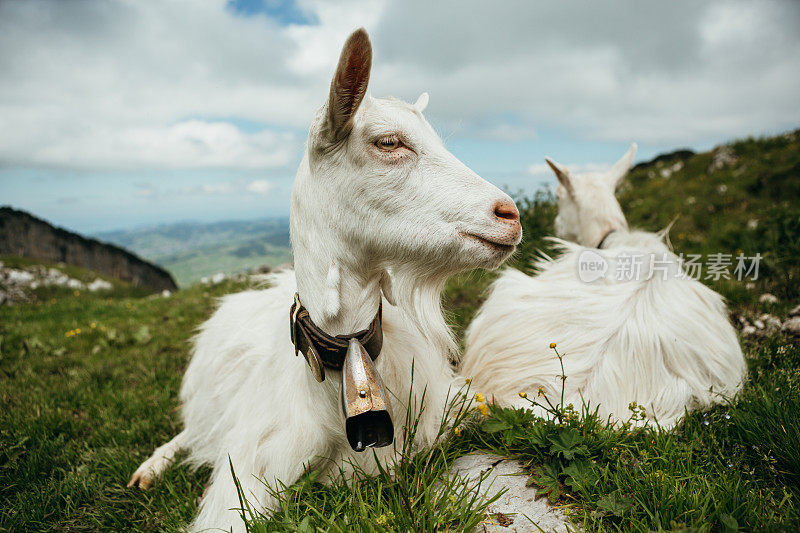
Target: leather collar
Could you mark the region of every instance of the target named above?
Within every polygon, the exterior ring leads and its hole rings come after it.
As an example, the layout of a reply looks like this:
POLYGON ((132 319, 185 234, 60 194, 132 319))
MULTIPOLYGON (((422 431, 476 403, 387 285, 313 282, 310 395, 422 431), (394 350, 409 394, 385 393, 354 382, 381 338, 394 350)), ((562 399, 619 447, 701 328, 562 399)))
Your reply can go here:
POLYGON ((602 238, 596 247, 598 249, 602 249, 605 242, 611 234, 618 230, 613 230, 608 231, 602 238))
POLYGON ((293 303, 290 309, 290 325, 291 339, 295 349, 295 356, 299 352, 303 354, 317 381, 322 382, 325 378, 325 368, 336 370, 341 370, 351 339, 357 339, 363 346, 373 361, 377 358, 382 348, 383 335, 382 330, 382 301, 379 307, 375 317, 369 326, 364 330, 351 334, 333 336, 326 333, 312 321, 307 310, 300 302, 299 295, 295 294, 293 303))

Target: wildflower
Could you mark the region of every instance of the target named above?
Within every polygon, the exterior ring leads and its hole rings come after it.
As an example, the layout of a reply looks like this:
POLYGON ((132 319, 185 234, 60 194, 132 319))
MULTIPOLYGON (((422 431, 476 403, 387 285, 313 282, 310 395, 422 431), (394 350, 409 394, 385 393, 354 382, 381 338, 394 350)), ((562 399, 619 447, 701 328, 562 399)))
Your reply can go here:
POLYGON ((551 342, 549 346, 551 350, 556 348, 556 343, 552 342, 551 342))
POLYGON ((479 392, 475 394, 474 398, 477 402, 481 402, 481 403, 485 401, 485 398, 483 394, 479 392))
POLYGON ((540 386, 537 392, 538 396, 543 397, 547 394, 546 393, 544 386, 540 386))
POLYGON ((461 432, 460 428, 459 427, 455 427, 453 431, 453 432, 455 436, 459 436, 461 432))
POLYGON ((105 332, 107 328, 105 327, 107 326, 101 325, 100 330, 101 328, 101 331, 105 332))
POLYGON ((90 324, 90 328, 93 329, 97 328, 96 327, 96 323, 95 322, 91 322, 90 324))
POLYGON ((465 378, 464 382, 466 383, 464 384, 470 385, 472 381, 470 378, 465 378))
POLYGON ((81 333, 81 329, 80 328, 76 328, 78 329, 75 329, 75 334, 79 334, 81 333))
POLYGON ((71 331, 67 331, 66 333, 65 331, 65 337, 69 337, 72 336, 72 332, 71 331))
POLYGON ((388 514, 381 514, 381 515, 377 517, 376 522, 377 525, 384 527, 388 526, 391 521, 393 521, 394 517, 393 513, 389 512, 388 514))
POLYGON ((521 392, 518 393, 518 394, 520 398, 527 398, 527 393, 523 391, 521 392))
POLYGON ((79 290, 75 290, 74 292, 74 296, 80 296, 80 292, 79 290))
POLYGON ((51 304, 55 304, 56 302, 56 298, 52 298, 51 300, 51 304))
POLYGON ((483 403, 482 403, 477 406, 477 410, 484 416, 488 416, 488 410, 487 406, 483 403))

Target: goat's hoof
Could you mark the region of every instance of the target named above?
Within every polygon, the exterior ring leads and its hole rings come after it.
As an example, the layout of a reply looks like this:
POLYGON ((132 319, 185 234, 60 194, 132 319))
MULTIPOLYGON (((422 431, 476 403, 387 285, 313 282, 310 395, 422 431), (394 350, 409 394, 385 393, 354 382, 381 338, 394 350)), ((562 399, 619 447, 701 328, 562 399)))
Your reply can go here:
POLYGON ((133 475, 127 485, 127 487, 131 487, 138 486, 142 490, 148 490, 153 484, 153 478, 148 474, 137 471, 133 475))

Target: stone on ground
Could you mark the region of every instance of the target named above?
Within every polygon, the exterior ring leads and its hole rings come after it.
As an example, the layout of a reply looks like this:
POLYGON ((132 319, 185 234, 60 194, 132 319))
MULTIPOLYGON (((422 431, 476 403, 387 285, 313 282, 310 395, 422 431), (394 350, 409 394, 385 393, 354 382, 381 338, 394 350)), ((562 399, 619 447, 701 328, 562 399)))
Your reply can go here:
POLYGON ((466 479, 477 488, 481 473, 489 473, 478 489, 486 497, 490 497, 504 489, 508 489, 488 509, 489 515, 475 530, 480 533, 487 532, 509 533, 558 532, 574 531, 579 528, 571 524, 563 512, 549 505, 544 497, 536 498, 536 488, 525 486, 529 477, 520 462, 489 453, 476 453, 458 458, 453 465, 450 473, 466 479))

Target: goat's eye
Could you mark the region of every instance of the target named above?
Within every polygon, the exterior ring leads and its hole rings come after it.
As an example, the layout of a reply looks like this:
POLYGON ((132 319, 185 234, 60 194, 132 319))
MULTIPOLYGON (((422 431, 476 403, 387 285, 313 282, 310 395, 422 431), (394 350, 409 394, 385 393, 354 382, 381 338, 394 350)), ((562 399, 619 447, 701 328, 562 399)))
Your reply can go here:
POLYGON ((398 149, 402 144, 397 136, 387 136, 379 139, 375 142, 375 146, 381 150, 386 151, 392 151, 398 149))

